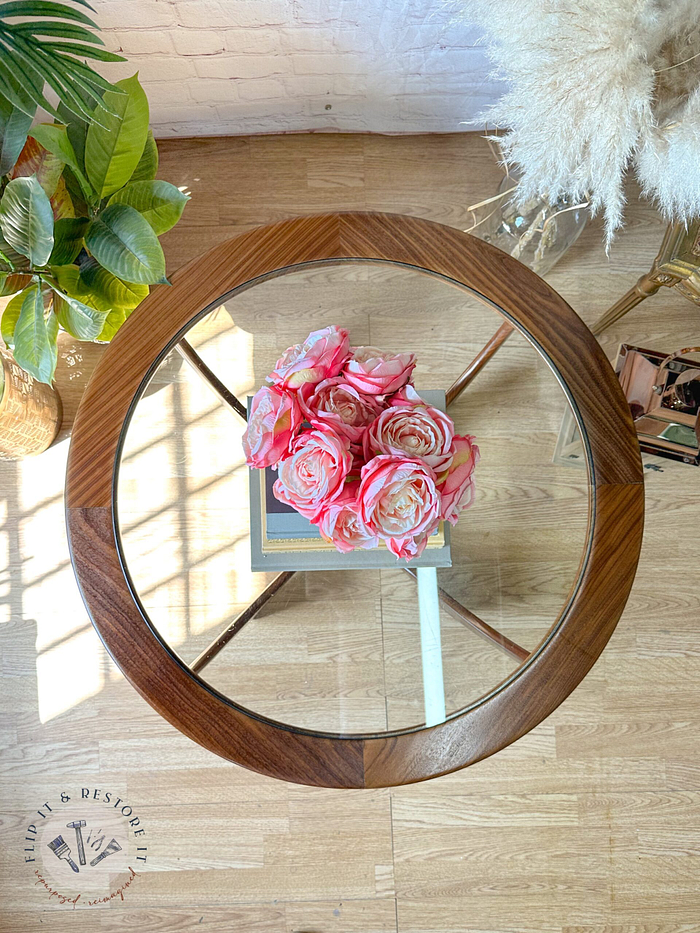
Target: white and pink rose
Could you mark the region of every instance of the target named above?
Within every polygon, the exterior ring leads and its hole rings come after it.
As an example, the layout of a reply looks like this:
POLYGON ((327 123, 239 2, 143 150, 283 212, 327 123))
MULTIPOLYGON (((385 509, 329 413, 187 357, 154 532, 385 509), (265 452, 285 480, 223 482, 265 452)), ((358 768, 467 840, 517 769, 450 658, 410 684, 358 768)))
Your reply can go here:
POLYGON ((372 457, 381 454, 419 458, 437 472, 446 471, 452 460, 452 442, 454 435, 454 423, 445 413, 425 403, 412 386, 406 386, 400 394, 391 399, 390 405, 370 425, 364 435, 364 458, 369 461, 372 457))
POLYGON ((277 362, 273 371, 267 378, 268 382, 279 385, 287 389, 296 390, 308 383, 316 383, 338 375, 349 355, 349 335, 347 330, 334 325, 311 333, 304 342, 288 348, 277 362))
POLYGON ((359 481, 346 483, 338 497, 325 506, 318 521, 319 530, 323 538, 334 545, 340 552, 347 553, 357 548, 364 549, 372 549, 377 547, 379 543, 379 537, 369 533, 359 517, 357 497, 360 485, 359 481))
POLYGON ((314 388, 310 384, 303 387, 299 394, 300 408, 308 421, 315 420, 328 425, 339 434, 345 435, 352 444, 361 441, 366 429, 376 418, 382 409, 382 404, 373 396, 362 395, 358 390, 344 380, 342 375, 321 381, 314 388))
POLYGON ((420 555, 424 549, 428 538, 437 528, 440 520, 440 496, 436 487, 435 472, 423 461, 402 456, 379 455, 364 466, 358 495, 358 512, 360 519, 367 531, 385 541, 389 550, 399 558, 411 559, 420 555))
POLYGON ((280 459, 288 453, 292 441, 302 423, 303 419, 299 405, 294 395, 276 386, 263 386, 256 393, 252 401, 246 430, 243 437, 243 445, 247 466, 260 469, 276 465, 280 459))
POLYGON ((388 395, 396 392, 408 382, 416 364, 415 354, 409 353, 389 354, 375 347, 360 346, 352 349, 352 355, 345 365, 343 372, 346 381, 364 395, 388 395))
POLYGON ((299 434, 292 442, 289 453, 279 464, 278 477, 273 486, 274 495, 280 501, 292 506, 300 513, 313 522, 317 522, 324 508, 339 496, 353 461, 347 440, 341 437, 324 425, 317 424, 299 434))

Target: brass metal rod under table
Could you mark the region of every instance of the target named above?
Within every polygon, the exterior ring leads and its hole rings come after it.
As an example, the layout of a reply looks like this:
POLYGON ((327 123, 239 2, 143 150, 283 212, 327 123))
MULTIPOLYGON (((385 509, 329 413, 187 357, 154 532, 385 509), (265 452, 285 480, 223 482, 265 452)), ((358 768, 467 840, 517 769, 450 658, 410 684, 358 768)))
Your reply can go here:
POLYGON ((176 350, 221 400, 238 414, 242 419, 247 421, 247 409, 236 396, 224 385, 206 364, 188 341, 183 337, 176 345, 176 350))
POLYGON ((244 609, 211 643, 189 666, 194 673, 201 671, 246 624, 251 621, 275 593, 295 575, 295 571, 284 571, 276 576, 251 604, 244 609))
MULTIPOLYGON (((530 656, 530 652, 499 632, 472 612, 463 606, 442 588, 438 586, 438 594, 440 601, 450 613, 454 617, 464 625, 490 641, 521 662, 525 661, 530 656)), ((404 569, 413 579, 417 579, 416 570, 405 566, 404 569)))

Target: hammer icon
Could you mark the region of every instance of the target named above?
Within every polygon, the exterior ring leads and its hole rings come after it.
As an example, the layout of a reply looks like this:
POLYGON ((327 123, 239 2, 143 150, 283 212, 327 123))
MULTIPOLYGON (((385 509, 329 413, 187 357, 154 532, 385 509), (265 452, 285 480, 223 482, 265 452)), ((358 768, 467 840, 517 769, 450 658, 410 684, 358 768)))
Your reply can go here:
POLYGON ((75 829, 78 852, 79 863, 84 866, 86 864, 86 860, 81 828, 87 825, 85 820, 77 820, 66 824, 67 828, 73 828, 75 829))

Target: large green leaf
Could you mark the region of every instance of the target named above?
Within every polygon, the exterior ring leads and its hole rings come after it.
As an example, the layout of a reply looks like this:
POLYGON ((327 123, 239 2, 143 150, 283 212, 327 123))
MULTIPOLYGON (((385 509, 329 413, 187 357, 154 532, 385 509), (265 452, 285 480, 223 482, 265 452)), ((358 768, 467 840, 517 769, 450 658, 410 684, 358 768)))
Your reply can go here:
POLYGON ((34 266, 42 266, 46 264, 53 248, 53 213, 49 199, 36 178, 32 177, 13 179, 6 187, 0 203, 0 225, 4 239, 21 254, 27 257, 34 266))
POLYGON ((147 221, 133 208, 124 204, 113 204, 106 207, 93 221, 85 238, 87 248, 99 263, 114 275, 125 281, 141 284, 152 284, 166 282, 164 255, 158 239, 147 221))
POLYGON ((5 240, 0 236, 0 271, 14 272, 25 271, 30 268, 29 260, 24 256, 19 253, 5 240))
POLYGON ((80 267, 80 282, 92 297, 94 306, 104 310, 125 309, 133 309, 149 295, 149 285, 127 282, 115 276, 99 264, 95 259, 91 258, 80 267))
MULTIPOLYGON (((109 342, 133 309, 148 292, 148 286, 140 286, 121 282, 97 264, 94 260, 90 260, 80 271, 76 265, 58 267, 53 270, 60 291, 73 297, 77 296, 82 304, 102 313, 102 328, 97 336, 88 338, 109 342), (129 307, 117 307, 118 301, 128 302, 129 307), (82 275, 88 271, 88 281, 83 280, 82 275), (95 275, 89 274, 91 269, 95 275)), ((61 323, 70 333, 76 322, 67 319, 65 309, 59 303, 61 323)))
POLYGON ((57 360, 57 350, 56 341, 58 329, 58 321, 52 312, 46 320, 42 292, 39 284, 34 284, 22 293, 23 300, 14 332, 14 358, 20 366, 41 382, 50 384, 53 379, 57 360))
POLYGON ((110 312, 107 317, 102 331, 96 340, 102 342, 106 342, 111 341, 121 327, 132 312, 133 309, 117 308, 110 312))
MULTIPOLYGON (((64 174, 60 179, 56 190, 50 199, 55 222, 65 218, 74 218, 76 215, 76 209, 75 204, 67 188, 65 180, 65 172, 69 170, 64 165, 64 174)), ((78 199, 82 202, 82 198, 78 199)))
POLYGON ((52 311, 49 315, 46 324, 47 335, 52 357, 52 361, 51 382, 53 380, 58 359, 58 349, 57 342, 59 330, 59 322, 56 314, 52 311))
POLYGON ((189 197, 172 184, 161 180, 131 182, 112 196, 108 204, 120 203, 129 205, 137 210, 147 221, 157 236, 161 235, 174 226, 180 218, 189 197))
POLYGON ((79 165, 72 146, 68 138, 66 126, 55 123, 51 124, 45 123, 33 127, 29 135, 48 151, 60 157, 64 163, 74 168, 79 165))
POLYGON ((71 296, 67 295, 52 285, 55 294, 54 303, 54 308, 57 315, 59 324, 73 337, 80 340, 95 340, 102 331, 107 315, 107 311, 100 311, 71 296))
POLYGON ((80 271, 78 266, 73 264, 68 264, 61 266, 52 266, 51 271, 51 275, 57 284, 60 291, 71 294, 72 296, 77 297, 81 300, 86 301, 86 292, 80 281, 80 271))
POLYGON ((54 231, 54 247, 49 260, 49 265, 57 265, 61 266, 71 264, 79 254, 82 247, 85 234, 89 224, 89 218, 63 218, 55 222, 54 231))
POLYGON ((144 149, 138 164, 131 177, 130 181, 132 182, 155 179, 158 170, 159 158, 157 145, 152 130, 149 128, 144 149))
POLYGON ((58 111, 60 119, 66 126, 68 139, 74 151, 80 170, 84 172, 84 157, 85 145, 88 127, 88 123, 86 122, 66 108, 61 101, 58 107, 58 111))
POLYGON ((9 173, 19 157, 26 141, 33 117, 14 106, 0 95, 0 132, 2 139, 0 146, 0 176, 9 173))
POLYGON ((118 82, 115 86, 125 93, 110 91, 105 93, 104 100, 118 115, 103 114, 104 127, 94 123, 88 129, 85 151, 85 165, 88 178, 100 197, 108 197, 128 182, 142 155, 147 137, 149 116, 148 101, 136 75, 118 82))
POLYGON ((117 278, 102 267, 92 257, 79 267, 74 265, 52 267, 52 273, 59 290, 106 314, 117 310, 129 312, 141 302, 148 294, 149 286, 125 282, 117 278))
POLYGON ((0 322, 0 333, 5 344, 10 348, 14 348, 14 333, 24 299, 24 293, 22 291, 9 301, 2 315, 0 322))
POLYGON ((83 173, 78 159, 68 136, 67 127, 59 124, 40 124, 32 129, 29 135, 39 143, 48 151, 54 154, 70 167, 79 183, 85 198, 89 199, 93 197, 94 193, 87 179, 83 173))
POLYGON ((81 216, 87 216, 91 211, 93 205, 89 205, 84 196, 80 185, 71 169, 66 165, 62 178, 69 195, 74 208, 74 215, 81 216))

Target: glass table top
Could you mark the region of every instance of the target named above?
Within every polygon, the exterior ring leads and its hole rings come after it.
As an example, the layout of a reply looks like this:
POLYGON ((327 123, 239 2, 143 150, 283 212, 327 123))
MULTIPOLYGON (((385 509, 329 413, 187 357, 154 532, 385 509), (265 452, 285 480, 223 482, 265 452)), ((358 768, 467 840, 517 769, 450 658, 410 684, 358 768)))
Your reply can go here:
MULTIPOLYGON (((552 460, 567 400, 553 372, 532 345, 516 331, 448 410, 458 433, 475 435, 482 456, 476 471, 476 501, 451 531, 452 566, 422 573, 418 581, 400 567, 297 571, 288 578, 197 675, 218 691, 254 713, 304 729, 336 734, 371 734, 411 729, 447 719, 499 688, 549 635, 576 581, 587 538, 588 484, 586 472, 552 460), (476 617, 511 642, 510 650, 477 632, 470 623, 476 617)), ((268 588, 278 573, 251 571, 249 484, 254 476, 246 467, 241 442, 246 423, 229 405, 225 405, 177 349, 172 348, 145 387, 124 432, 117 492, 118 525, 127 569, 145 612, 165 643, 189 666, 268 588)), ((208 367, 242 403, 260 387, 282 352, 312 331, 335 323, 350 330, 351 343, 416 354, 415 389, 446 391, 504 321, 497 311, 444 280, 396 265, 354 261, 296 269, 222 300, 191 327, 185 338, 208 367)))

